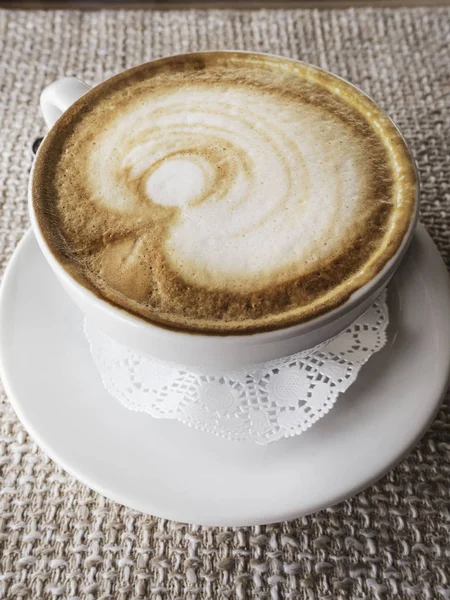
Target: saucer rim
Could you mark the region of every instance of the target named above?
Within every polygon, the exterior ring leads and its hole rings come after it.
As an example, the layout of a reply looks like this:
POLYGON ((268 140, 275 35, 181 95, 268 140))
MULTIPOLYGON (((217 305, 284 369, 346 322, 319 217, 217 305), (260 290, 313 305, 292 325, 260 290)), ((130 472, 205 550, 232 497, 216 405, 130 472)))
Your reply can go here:
MULTIPOLYGON (((59 465, 70 474, 90 488, 115 501, 147 513, 155 514, 163 518, 180 520, 175 514, 165 514, 160 510, 149 510, 148 506, 137 506, 135 500, 126 493, 119 493, 106 489, 98 482, 93 481, 59 456, 49 441, 43 438, 28 418, 15 391, 15 386, 8 373, 7 342, 7 316, 11 290, 10 283, 16 269, 22 267, 21 262, 31 248, 34 237, 31 231, 28 231, 20 242, 6 269, 0 292, 0 374, 9 400, 25 428, 40 447, 59 465)), ((277 522, 296 518, 338 503, 375 482, 403 458, 420 439, 434 418, 443 400, 450 376, 450 363, 448 359, 450 350, 450 336, 442 335, 446 344, 447 356, 446 368, 435 374, 432 398, 429 402, 427 420, 424 419, 420 428, 408 441, 401 453, 396 455, 381 469, 374 473, 364 481, 329 499, 325 505, 320 504, 301 511, 281 507, 265 517, 257 516, 253 519, 249 518, 207 518, 201 521, 204 525, 217 526, 237 526, 277 522)), ((438 269, 441 278, 447 280, 446 293, 444 281, 442 286, 441 295, 447 293, 447 317, 450 312, 450 284, 446 268, 436 248, 422 225, 416 234, 434 256, 433 260, 439 259, 440 265, 438 269)), ((187 522, 199 523, 198 519, 182 519, 187 522)), ((447 320, 447 328, 450 334, 450 327, 447 320)))

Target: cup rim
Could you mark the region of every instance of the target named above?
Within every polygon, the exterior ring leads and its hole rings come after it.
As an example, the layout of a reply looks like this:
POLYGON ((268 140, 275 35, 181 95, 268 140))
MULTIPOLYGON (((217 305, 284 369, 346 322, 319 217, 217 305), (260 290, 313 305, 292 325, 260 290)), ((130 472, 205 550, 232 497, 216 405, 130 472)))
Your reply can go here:
MULTIPOLYGON (((107 317, 120 320, 131 326, 151 330, 154 335, 177 340, 214 340, 220 344, 238 343, 245 344, 261 343, 299 336, 321 328, 336 320, 362 302, 379 287, 381 292, 384 284, 397 268, 412 239, 419 217, 420 178, 416 162, 404 137, 393 119, 367 94, 358 87, 344 78, 315 65, 311 65, 317 70, 333 76, 352 88, 376 105, 393 127, 404 144, 412 164, 416 180, 414 204, 408 228, 395 252, 372 278, 352 293, 347 300, 319 315, 300 323, 279 327, 272 330, 240 334, 221 332, 207 334, 201 331, 171 329, 133 314, 124 308, 112 304, 100 297, 77 281, 62 265, 57 259, 42 233, 35 211, 32 192, 35 167, 39 154, 39 149, 33 162, 29 179, 28 194, 30 218, 33 230, 39 245, 51 267, 67 286, 72 288, 89 302, 96 305, 107 317)), ((142 65, 168 59, 168 58, 204 54, 230 54, 262 56, 305 65, 311 64, 304 61, 269 53, 237 50, 208 50, 197 52, 190 52, 170 55, 142 63, 142 65)))

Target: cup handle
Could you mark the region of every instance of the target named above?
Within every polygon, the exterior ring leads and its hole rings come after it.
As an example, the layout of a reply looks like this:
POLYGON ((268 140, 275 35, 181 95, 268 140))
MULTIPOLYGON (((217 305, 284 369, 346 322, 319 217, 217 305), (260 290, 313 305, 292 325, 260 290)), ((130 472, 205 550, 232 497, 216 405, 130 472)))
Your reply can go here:
POLYGON ((63 113, 69 107, 84 94, 91 89, 86 83, 74 77, 65 77, 54 82, 44 89, 40 97, 40 105, 44 120, 48 128, 51 128, 58 119, 63 113))

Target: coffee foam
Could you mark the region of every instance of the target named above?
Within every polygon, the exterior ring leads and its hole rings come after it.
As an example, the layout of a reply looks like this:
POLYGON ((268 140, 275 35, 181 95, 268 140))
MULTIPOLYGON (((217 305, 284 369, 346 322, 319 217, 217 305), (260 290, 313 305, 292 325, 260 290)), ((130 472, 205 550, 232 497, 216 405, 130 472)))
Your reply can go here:
POLYGON ((155 62, 118 76, 87 95, 59 122, 43 150, 35 177, 41 222, 57 254, 76 277, 110 301, 152 321, 178 328, 221 333, 255 331, 305 320, 346 297, 377 271, 397 247, 413 212, 415 187, 414 169, 404 144, 392 124, 368 99, 342 81, 306 65, 258 56, 218 53, 155 62))

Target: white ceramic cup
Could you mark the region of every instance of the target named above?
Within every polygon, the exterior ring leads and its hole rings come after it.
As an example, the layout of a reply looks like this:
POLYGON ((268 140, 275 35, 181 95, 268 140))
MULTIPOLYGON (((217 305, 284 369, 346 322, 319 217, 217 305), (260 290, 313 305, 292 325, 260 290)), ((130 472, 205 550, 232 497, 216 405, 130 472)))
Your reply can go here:
MULTIPOLYGON (((395 272, 413 236, 418 214, 418 193, 416 200, 415 211, 408 230, 395 254, 372 280, 355 292, 346 302, 334 309, 307 322, 273 331, 244 335, 204 335, 169 330, 143 320, 101 299, 70 276, 52 253, 38 225, 32 200, 32 169, 29 191, 29 203, 32 226, 40 247, 53 271, 70 296, 86 316, 113 338, 139 353, 188 366, 209 369, 236 369, 289 355, 312 347, 332 337, 344 329, 360 316, 381 293, 395 272)), ((91 88, 79 79, 69 77, 56 81, 43 91, 40 99, 41 109, 47 126, 51 128, 63 112, 91 88)))

